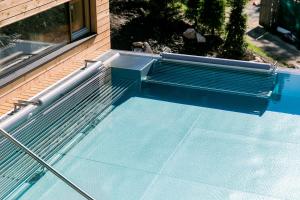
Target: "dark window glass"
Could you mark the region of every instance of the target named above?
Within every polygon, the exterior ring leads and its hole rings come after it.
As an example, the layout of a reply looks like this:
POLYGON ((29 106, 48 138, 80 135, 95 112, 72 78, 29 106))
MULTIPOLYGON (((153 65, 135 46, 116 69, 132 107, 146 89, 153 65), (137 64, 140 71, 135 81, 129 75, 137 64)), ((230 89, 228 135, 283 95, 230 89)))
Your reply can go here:
POLYGON ((20 64, 24 64, 33 59, 41 56, 41 55, 59 47, 60 46, 70 42, 69 10, 67 4, 63 4, 39 14, 33 16, 7 26, 0 28, 0 76, 9 71, 16 69, 20 64))

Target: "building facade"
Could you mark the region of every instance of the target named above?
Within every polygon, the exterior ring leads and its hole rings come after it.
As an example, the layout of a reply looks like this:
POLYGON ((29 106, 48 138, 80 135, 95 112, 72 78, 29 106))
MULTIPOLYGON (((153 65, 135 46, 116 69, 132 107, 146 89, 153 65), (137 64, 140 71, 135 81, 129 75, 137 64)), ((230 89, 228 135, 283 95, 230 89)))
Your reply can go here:
POLYGON ((110 48, 109 0, 2 0, 0 3, 0 115, 10 111, 18 100, 27 100, 61 79, 82 67, 85 63, 85 60, 92 60, 110 48))
POLYGON ((266 28, 269 29, 274 30, 278 26, 282 27, 291 31, 300 39, 300 0, 261 0, 260 19, 260 24, 266 28))

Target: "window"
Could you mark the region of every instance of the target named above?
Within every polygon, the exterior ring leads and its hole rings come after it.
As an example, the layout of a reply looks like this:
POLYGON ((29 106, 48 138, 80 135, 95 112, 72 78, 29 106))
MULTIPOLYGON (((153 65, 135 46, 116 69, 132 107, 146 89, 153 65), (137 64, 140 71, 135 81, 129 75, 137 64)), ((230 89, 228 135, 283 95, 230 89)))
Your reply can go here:
POLYGON ((19 69, 40 58, 44 55, 61 47, 73 41, 88 35, 90 31, 89 3, 88 0, 75 0, 58 6, 36 15, 30 17, 7 26, 0 28, 0 77, 19 69))
POLYGON ((70 16, 71 28, 72 36, 71 34, 72 39, 76 39, 81 37, 90 32, 90 28, 89 11, 89 3, 88 1, 78 0, 74 0, 70 2, 70 16))

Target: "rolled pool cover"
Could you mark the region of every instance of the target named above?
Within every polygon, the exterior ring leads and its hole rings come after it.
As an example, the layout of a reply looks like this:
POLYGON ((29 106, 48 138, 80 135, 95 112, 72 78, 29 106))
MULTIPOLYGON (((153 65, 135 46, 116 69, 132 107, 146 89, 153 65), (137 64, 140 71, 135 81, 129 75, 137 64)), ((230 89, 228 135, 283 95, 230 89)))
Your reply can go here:
POLYGON ((9 117, 0 123, 0 128, 1 128, 9 132, 20 125, 22 123, 27 120, 34 114, 43 108, 48 106, 55 101, 76 87, 81 83, 91 77, 95 74, 101 70, 102 61, 97 61, 86 68, 82 69, 72 77, 64 79, 56 85, 49 91, 31 100, 35 101, 39 101, 41 105, 28 105, 23 109, 9 117))

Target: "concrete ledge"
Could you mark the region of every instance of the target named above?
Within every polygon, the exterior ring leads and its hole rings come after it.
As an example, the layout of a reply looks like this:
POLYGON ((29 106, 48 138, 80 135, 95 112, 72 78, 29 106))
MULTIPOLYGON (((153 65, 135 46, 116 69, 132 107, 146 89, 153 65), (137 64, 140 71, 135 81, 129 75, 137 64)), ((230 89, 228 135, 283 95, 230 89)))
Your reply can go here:
POLYGON ((187 61, 203 63, 215 64, 219 65, 235 67, 246 68, 255 69, 266 70, 270 70, 273 68, 271 64, 258 63, 254 62, 242 61, 237 60, 233 60, 218 58, 213 58, 198 56, 186 55, 182 54, 178 54, 162 53, 161 55, 162 59, 169 59, 174 60, 187 61))

